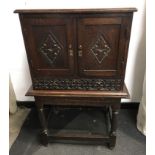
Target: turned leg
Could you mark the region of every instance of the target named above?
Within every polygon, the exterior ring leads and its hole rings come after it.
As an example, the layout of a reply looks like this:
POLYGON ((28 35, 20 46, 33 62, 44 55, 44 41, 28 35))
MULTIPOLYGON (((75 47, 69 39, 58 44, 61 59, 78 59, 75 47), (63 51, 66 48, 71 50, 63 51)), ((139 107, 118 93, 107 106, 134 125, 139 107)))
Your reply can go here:
POLYGON ((48 136, 47 123, 44 112, 43 106, 44 105, 38 102, 36 102, 36 105, 37 109, 40 122, 42 130, 41 133, 41 141, 43 145, 47 146, 48 144, 48 136))
POLYGON ((116 142, 116 138, 117 124, 117 119, 119 112, 119 108, 113 107, 112 105, 111 110, 111 115, 112 113, 111 120, 111 124, 110 139, 111 139, 109 144, 109 148, 112 149, 115 147, 116 142))

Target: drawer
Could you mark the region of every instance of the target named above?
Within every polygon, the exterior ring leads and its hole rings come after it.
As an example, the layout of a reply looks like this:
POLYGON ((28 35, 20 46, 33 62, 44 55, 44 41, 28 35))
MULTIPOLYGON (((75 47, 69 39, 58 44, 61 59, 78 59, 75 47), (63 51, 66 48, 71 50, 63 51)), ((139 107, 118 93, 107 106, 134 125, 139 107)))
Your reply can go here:
POLYGON ((33 82, 33 88, 37 90, 41 89, 44 90, 91 90, 114 91, 118 90, 117 91, 121 90, 123 85, 123 81, 120 79, 86 79, 82 78, 78 79, 71 78, 65 79, 67 78, 58 78, 54 79, 50 78, 52 79, 35 79, 33 82))
POLYGON ((89 98, 83 98, 77 97, 79 98, 75 97, 74 98, 70 97, 72 98, 62 97, 61 98, 55 97, 35 97, 36 103, 43 103, 45 105, 51 105, 55 106, 59 105, 64 106, 62 105, 67 106, 68 105, 73 106, 89 106, 102 107, 108 105, 120 105, 120 98, 109 98, 111 97, 103 98, 99 98, 91 97, 91 99, 89 98))

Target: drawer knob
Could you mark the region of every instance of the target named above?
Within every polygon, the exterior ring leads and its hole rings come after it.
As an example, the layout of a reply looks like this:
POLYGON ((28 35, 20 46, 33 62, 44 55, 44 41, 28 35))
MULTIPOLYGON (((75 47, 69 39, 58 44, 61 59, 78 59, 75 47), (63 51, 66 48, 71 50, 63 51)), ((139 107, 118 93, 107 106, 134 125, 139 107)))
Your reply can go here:
POLYGON ((78 53, 79 57, 82 57, 82 52, 83 54, 82 49, 82 45, 79 45, 79 48, 78 53))
POLYGON ((73 45, 69 44, 69 55, 72 56, 73 56, 73 51, 72 46, 73 45))

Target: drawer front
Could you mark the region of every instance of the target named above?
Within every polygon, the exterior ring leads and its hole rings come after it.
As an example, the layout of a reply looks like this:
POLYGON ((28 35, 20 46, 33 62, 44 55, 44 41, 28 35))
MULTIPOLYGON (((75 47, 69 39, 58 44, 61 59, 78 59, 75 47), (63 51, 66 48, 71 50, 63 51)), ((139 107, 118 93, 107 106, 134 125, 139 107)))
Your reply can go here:
POLYGON ((80 78, 82 79, 77 79, 69 78, 71 79, 61 78, 58 78, 54 79, 50 79, 46 80, 40 79, 36 79, 33 81, 33 85, 34 89, 43 90, 77 90, 94 90, 111 91, 117 91, 121 90, 123 85, 123 81, 118 79, 88 79, 80 78))
POLYGON ((67 106, 65 105, 75 106, 82 106, 86 107, 84 106, 100 107, 104 107, 106 105, 120 106, 120 98, 112 98, 108 97, 102 98, 93 98, 95 97, 88 98, 84 98, 80 97, 76 98, 76 97, 71 98, 63 97, 35 97, 36 103, 43 103, 45 105, 51 105, 58 106, 56 105, 60 106, 58 105, 67 106))
POLYGON ((30 15, 28 16, 22 15, 21 22, 23 26, 23 30, 25 42, 25 45, 27 50, 27 54, 29 58, 29 62, 32 71, 33 77, 42 77, 63 76, 72 75, 73 73, 74 67, 73 38, 73 27, 71 27, 72 23, 72 19, 68 17, 64 16, 57 17, 50 15, 51 16, 44 14, 40 16, 34 15, 36 16, 30 15))
POLYGON ((106 17, 83 18, 79 19, 78 26, 78 39, 79 61, 79 71, 80 75, 84 76, 95 77, 106 77, 119 78, 123 77, 126 62, 126 51, 126 47, 127 37, 126 32, 130 25, 130 20, 129 22, 128 17, 122 18, 124 17, 108 17, 104 16, 106 17), (124 23, 127 19, 128 23, 124 23))

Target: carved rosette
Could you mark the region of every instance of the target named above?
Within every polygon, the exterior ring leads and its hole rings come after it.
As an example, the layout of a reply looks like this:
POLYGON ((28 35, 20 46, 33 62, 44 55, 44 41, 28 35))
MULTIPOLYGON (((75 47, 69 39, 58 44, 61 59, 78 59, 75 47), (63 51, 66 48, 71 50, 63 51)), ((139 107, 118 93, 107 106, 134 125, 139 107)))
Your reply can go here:
POLYGON ((40 79, 36 79, 33 81, 33 85, 34 89, 38 89, 55 90, 97 90, 116 91, 114 90, 118 91, 121 90, 122 82, 122 80, 118 79, 54 79, 46 80, 40 79))
POLYGON ((100 35, 97 39, 95 43, 93 45, 91 49, 91 50, 93 54, 97 60, 99 64, 101 64, 104 58, 108 56, 108 54, 111 50, 111 49, 108 44, 106 40, 105 42, 105 39, 103 35, 100 35))
POLYGON ((39 50, 47 61, 51 64, 53 64, 57 58, 58 56, 62 51, 63 47, 60 42, 59 42, 55 36, 52 32, 49 32, 49 33, 43 42, 42 42, 40 47, 39 50))

